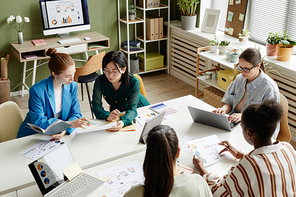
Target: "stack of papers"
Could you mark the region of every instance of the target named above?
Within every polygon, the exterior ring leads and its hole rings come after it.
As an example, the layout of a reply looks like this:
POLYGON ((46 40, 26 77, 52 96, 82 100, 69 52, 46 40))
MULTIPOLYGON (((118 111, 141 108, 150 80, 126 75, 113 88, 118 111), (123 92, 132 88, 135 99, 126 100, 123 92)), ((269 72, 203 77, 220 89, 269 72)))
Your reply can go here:
POLYGON ((149 108, 150 109, 153 111, 157 112, 155 113, 160 113, 164 111, 165 111, 165 116, 178 112, 173 108, 168 106, 163 103, 159 103, 161 104, 154 105, 149 108))
POLYGON ((85 128, 86 129, 80 128, 75 129, 76 134, 88 133, 90 132, 101 131, 109 129, 112 127, 117 125, 117 122, 113 122, 109 124, 105 124, 107 123, 104 121, 97 121, 93 120, 90 122, 95 123, 90 126, 85 128))

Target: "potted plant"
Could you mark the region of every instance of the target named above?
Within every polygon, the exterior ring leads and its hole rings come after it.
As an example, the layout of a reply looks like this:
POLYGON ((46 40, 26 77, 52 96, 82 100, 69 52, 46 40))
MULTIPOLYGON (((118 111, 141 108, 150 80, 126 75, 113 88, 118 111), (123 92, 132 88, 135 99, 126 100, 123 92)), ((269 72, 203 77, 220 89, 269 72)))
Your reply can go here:
POLYGON ((210 47, 210 51, 213 53, 215 53, 216 52, 218 48, 219 42, 218 37, 217 39, 216 35, 214 35, 214 39, 210 40, 212 39, 206 39, 209 40, 210 47))
POLYGON ((266 45, 266 52, 267 56, 276 56, 277 54, 276 45, 279 44, 279 41, 277 40, 278 34, 276 33, 269 32, 269 34, 266 40, 267 44, 266 45))
POLYGON ((228 44, 229 46, 230 42, 225 40, 221 40, 223 41, 220 41, 219 48, 220 52, 218 53, 221 55, 227 54, 226 53, 228 50, 228 46, 229 48, 228 44))
POLYGON ((282 36, 282 34, 278 34, 276 39, 280 43, 278 44, 277 45, 277 60, 282 61, 290 61, 290 58, 293 51, 293 47, 296 45, 296 41, 286 34, 285 30, 282 36))
POLYGON ((129 20, 135 20, 135 18, 136 10, 134 5, 130 5, 128 6, 129 20))
POLYGON ((242 33, 237 34, 239 35, 239 40, 244 42, 245 45, 247 45, 249 40, 250 37, 251 39, 249 30, 244 30, 243 28, 242 33))
POLYGON ((179 7, 180 12, 181 10, 181 25, 182 29, 187 30, 191 30, 195 29, 196 23, 196 13, 197 5, 199 4, 199 0, 177 0, 177 4, 179 7))

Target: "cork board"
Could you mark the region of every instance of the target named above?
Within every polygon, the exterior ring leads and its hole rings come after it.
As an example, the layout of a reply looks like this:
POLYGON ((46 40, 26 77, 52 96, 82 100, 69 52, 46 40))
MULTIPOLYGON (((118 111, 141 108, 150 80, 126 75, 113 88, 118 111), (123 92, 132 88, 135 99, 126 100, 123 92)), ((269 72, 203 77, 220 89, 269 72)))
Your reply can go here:
POLYGON ((244 28, 245 17, 247 6, 248 0, 228 0, 228 8, 226 16, 225 28, 224 33, 231 36, 239 38, 237 37, 239 37, 238 33, 241 33, 243 28, 244 28))

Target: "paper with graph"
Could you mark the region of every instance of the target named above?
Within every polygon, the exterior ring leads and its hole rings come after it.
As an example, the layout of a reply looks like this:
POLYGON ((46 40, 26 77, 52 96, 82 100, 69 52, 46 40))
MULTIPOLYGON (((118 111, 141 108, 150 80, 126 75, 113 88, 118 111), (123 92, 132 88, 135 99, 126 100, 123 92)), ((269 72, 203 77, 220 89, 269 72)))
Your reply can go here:
POLYGON ((224 159, 225 157, 223 153, 223 155, 219 155, 219 153, 224 147, 217 144, 221 141, 219 139, 216 135, 212 135, 210 136, 193 140, 189 141, 188 142, 189 145, 191 150, 195 156, 199 157, 200 155, 203 159, 206 167, 207 166, 208 166, 218 162, 224 159))

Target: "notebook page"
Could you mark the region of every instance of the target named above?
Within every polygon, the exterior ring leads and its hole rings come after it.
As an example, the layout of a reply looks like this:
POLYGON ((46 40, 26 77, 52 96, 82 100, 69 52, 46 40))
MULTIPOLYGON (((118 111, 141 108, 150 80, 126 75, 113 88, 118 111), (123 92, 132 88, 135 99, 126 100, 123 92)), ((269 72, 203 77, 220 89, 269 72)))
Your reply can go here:
POLYGON ((46 162, 48 165, 52 170, 59 178, 60 180, 64 180, 63 177, 63 170, 75 162, 67 145, 65 144, 60 147, 49 153, 43 157, 46 162))

